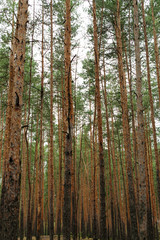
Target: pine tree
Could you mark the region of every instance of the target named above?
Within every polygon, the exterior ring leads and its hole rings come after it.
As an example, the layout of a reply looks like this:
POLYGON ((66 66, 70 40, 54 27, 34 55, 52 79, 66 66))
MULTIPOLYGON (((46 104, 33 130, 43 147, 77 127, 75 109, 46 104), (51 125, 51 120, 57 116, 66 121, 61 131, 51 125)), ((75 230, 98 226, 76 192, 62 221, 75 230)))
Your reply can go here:
POLYGON ((65 168, 64 189, 64 197, 63 218, 63 234, 64 240, 70 240, 71 222, 71 164, 73 155, 72 154, 72 148, 73 126, 74 121, 73 108, 72 90, 71 71, 71 11, 70 0, 66 0, 66 9, 65 30, 65 123, 65 168))
POLYGON ((24 70, 25 52, 26 34, 27 27, 28 9, 28 1, 24 0, 20 0, 19 2, 17 18, 16 29, 16 33, 13 44, 13 53, 15 57, 13 67, 13 73, 14 73, 12 81, 13 85, 12 93, 9 91, 8 100, 10 97, 11 101, 10 123, 7 127, 6 131, 10 132, 10 137, 6 133, 6 143, 8 143, 8 154, 6 155, 4 172, 2 190, 0 212, 1 212, 0 229, 0 238, 6 240, 17 239, 18 235, 18 226, 19 214, 20 192, 20 179, 21 175, 20 160, 20 146, 21 130, 22 108, 22 98, 23 90, 24 70))
POLYGON ((96 13, 96 5, 95 0, 93 0, 93 16, 94 36, 94 43, 95 63, 95 77, 96 93, 95 91, 96 97, 97 111, 98 125, 98 129, 99 149, 99 154, 100 174, 100 239, 102 240, 106 239, 106 215, 105 196, 105 187, 104 168, 104 161, 103 144, 102 125, 101 103, 100 91, 99 76, 99 61, 98 42, 97 30, 96 13))

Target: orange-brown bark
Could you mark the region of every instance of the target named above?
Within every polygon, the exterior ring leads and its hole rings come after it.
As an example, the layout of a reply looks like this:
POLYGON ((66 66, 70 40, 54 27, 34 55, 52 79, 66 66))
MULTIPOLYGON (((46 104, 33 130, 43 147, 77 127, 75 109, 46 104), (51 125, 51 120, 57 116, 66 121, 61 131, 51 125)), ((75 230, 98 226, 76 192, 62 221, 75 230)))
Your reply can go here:
POLYGON ((117 11, 115 15, 115 29, 117 45, 118 61, 119 78, 120 84, 121 101, 122 113, 123 136, 124 140, 125 156, 127 175, 127 181, 128 185, 127 189, 128 193, 127 194, 129 198, 129 206, 131 225, 131 239, 138 239, 138 231, 137 220, 135 202, 135 197, 134 182, 133 175, 132 162, 131 147, 130 132, 128 114, 127 98, 126 83, 124 70, 123 63, 123 56, 122 45, 121 30, 120 9, 119 0, 117 0, 117 11))
POLYGON ((159 100, 159 106, 160 104, 160 72, 159 63, 160 59, 159 56, 159 52, 158 43, 156 30, 155 23, 154 8, 153 4, 153 0, 151 0, 151 5, 152 17, 153 29, 154 43, 155 57, 156 65, 157 81, 158 86, 159 100))
POLYGON ((65 37, 65 122, 64 120, 65 126, 65 168, 64 189, 64 196, 63 217, 63 236, 64 240, 69 240, 70 238, 71 222, 71 169, 72 157, 73 157, 72 153, 72 149, 73 127, 74 121, 73 106, 72 91, 71 70, 71 5, 70 0, 66 0, 66 6, 65 37))
POLYGON ((53 240, 54 230, 54 208, 53 204, 54 194, 53 183, 54 185, 53 167, 53 13, 52 0, 50 2, 50 11, 51 29, 51 34, 50 32, 51 38, 51 50, 50 63, 51 61, 50 70, 51 75, 50 80, 50 156, 49 160, 50 162, 49 166, 50 168, 49 172, 50 176, 50 182, 47 183, 50 185, 50 189, 49 208, 49 224, 50 230, 49 232, 50 236, 50 240, 53 240))
POLYGON ((105 186, 104 167, 104 162, 103 143, 102 124, 101 104, 100 88, 99 77, 99 60, 98 41, 97 29, 96 10, 96 5, 95 0, 93 0, 93 18, 94 38, 94 43, 95 63, 95 78, 96 92, 95 90, 96 98, 97 110, 98 130, 99 150, 99 157, 100 177, 100 239, 102 240, 106 239, 106 215, 105 196, 105 186))
POLYGON ((142 83, 141 62, 140 53, 139 32, 139 25, 138 6, 138 2, 137 0, 133 0, 134 20, 134 31, 135 49, 136 71, 136 82, 137 104, 137 119, 138 123, 137 132, 138 156, 137 154, 139 177, 139 200, 138 204, 139 222, 139 236, 140 240, 146 238, 147 238, 147 209, 146 188, 146 182, 145 151, 145 141, 144 120, 143 113, 142 92, 142 83))
MULTIPOLYGON (((26 36, 28 13, 28 0, 20 0, 19 2, 17 19, 16 30, 16 38, 14 38, 13 47, 14 51, 14 64, 12 65, 13 69, 13 74, 10 79, 10 84, 12 87, 12 92, 10 85, 9 90, 10 92, 8 96, 8 102, 11 102, 9 113, 10 111, 10 116, 8 120, 6 132, 6 145, 8 149, 5 154, 5 166, 4 170, 2 190, 1 201, 1 209, 0 234, 1 234, 0 238, 6 240, 10 239, 10 240, 18 238, 18 228, 19 212, 20 190, 20 177, 21 173, 20 162, 20 146, 21 130, 22 108, 23 102, 22 104, 23 86, 24 72, 25 50, 26 36), (10 229, 10 231, 7 230, 10 229)), ((9 59, 11 60, 13 56, 9 59)))

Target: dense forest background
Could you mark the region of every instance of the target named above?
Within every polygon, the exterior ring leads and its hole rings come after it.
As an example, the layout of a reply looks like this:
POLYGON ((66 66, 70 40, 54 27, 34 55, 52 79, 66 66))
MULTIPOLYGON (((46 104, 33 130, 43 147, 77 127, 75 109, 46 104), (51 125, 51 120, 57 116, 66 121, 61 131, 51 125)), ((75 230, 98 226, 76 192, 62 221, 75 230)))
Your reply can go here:
POLYGON ((99 0, 44 0, 40 1, 34 0, 0 0, 0 195, 0 239, 7 240, 23 240, 24 236, 29 240, 34 236, 39 240, 41 235, 49 235, 51 240, 56 236, 59 240, 62 235, 64 240, 86 238, 106 240, 126 240, 146 239, 150 240, 159 239, 160 223, 160 82, 160 0, 115 0, 111 1, 99 0))

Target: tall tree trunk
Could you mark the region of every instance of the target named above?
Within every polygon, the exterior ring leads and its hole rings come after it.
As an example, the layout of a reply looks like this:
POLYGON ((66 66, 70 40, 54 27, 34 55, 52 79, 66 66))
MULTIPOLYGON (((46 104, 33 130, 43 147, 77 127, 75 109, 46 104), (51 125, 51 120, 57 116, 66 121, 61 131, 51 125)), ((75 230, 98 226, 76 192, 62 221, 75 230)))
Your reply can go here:
POLYGON ((58 137, 59 145, 59 187, 58 198, 57 202, 58 200, 57 216, 57 230, 58 240, 60 240, 61 228, 61 220, 62 204, 62 133, 61 129, 62 127, 62 119, 59 117, 61 116, 59 106, 58 104, 58 135, 59 139, 58 137))
POLYGON ((127 190, 128 184, 128 180, 127 176, 125 179, 124 163, 123 162, 123 142, 121 143, 120 142, 119 130, 117 129, 118 140, 119 156, 121 168, 123 181, 123 187, 124 203, 125 208, 124 210, 125 214, 123 215, 125 215, 127 219, 126 220, 127 226, 126 224, 127 234, 128 240, 130 237, 130 229, 128 225, 129 225, 130 221, 130 214, 128 210, 129 209, 129 205, 128 188, 127 190), (121 152, 121 144, 122 144, 122 155, 121 152))
MULTIPOLYGON (((2 104, 1 104, 0 115, 0 178, 2 175, 2 164, 3 166, 2 159, 2 155, 3 141, 3 135, 4 129, 3 131, 4 119, 4 112, 2 112, 2 104)), ((1 94, 1 103, 2 103, 2 92, 1 94)))
POLYGON ((37 211, 38 199, 37 194, 38 196, 38 148, 39 136, 38 138, 39 132, 39 128, 38 130, 39 124, 39 113, 37 113, 36 120, 36 135, 35 152, 34 169, 35 170, 33 184, 34 192, 33 197, 34 195, 33 204, 33 212, 32 229, 33 235, 37 234, 36 233, 37 216, 37 211))
POLYGON ((33 185, 32 202, 31 216, 32 222, 32 231, 33 235, 35 235, 36 223, 36 217, 37 201, 38 184, 37 178, 38 180, 38 133, 39 119, 39 115, 37 112, 36 121, 36 134, 35 151, 34 167, 33 180, 33 185))
POLYGON ((105 109, 106 117, 107 133, 107 139, 108 155, 109 172, 109 179, 110 195, 111 212, 112 228, 112 236, 113 240, 115 239, 115 229, 114 218, 113 201, 113 194, 112 179, 111 162, 111 142, 110 133, 109 124, 108 107, 107 93, 106 86, 106 78, 105 65, 104 52, 103 54, 103 63, 104 79, 104 92, 103 90, 104 97, 105 109))
POLYGON ((117 10, 115 18, 115 28, 117 45, 118 61, 119 76, 120 84, 121 101, 122 113, 123 134, 124 140, 125 156, 126 162, 127 176, 126 174, 128 186, 127 188, 129 200, 130 219, 131 235, 131 239, 135 239, 134 240, 138 239, 138 235, 137 216, 135 204, 135 197, 134 182, 133 175, 132 162, 131 147, 130 132, 128 115, 127 96, 126 86, 125 75, 123 67, 123 57, 122 44, 121 31, 120 10, 119 0, 117 0, 117 10))
POLYGON ((136 205, 138 208, 139 191, 139 182, 137 160, 137 138, 135 124, 135 115, 133 101, 133 95, 132 82, 132 78, 131 71, 132 73, 131 57, 130 40, 129 38, 129 63, 128 65, 128 60, 126 46, 125 47, 125 52, 126 64, 128 76, 129 88, 130 100, 131 104, 132 122, 132 130, 133 148, 134 165, 135 167, 135 183, 136 181, 135 189, 136 205))
MULTIPOLYGON (((21 130, 22 108, 23 104, 22 103, 23 90, 24 68, 25 54, 26 32, 27 28, 28 8, 28 0, 20 0, 18 10, 16 30, 16 38, 14 38, 13 48, 15 49, 14 56, 16 56, 14 61, 13 68, 13 87, 12 91, 13 95, 11 103, 10 120, 10 128, 6 129, 6 131, 10 131, 10 138, 8 133, 6 137, 6 141, 8 148, 8 153, 6 156, 4 173, 3 177, 3 181, 0 211, 1 209, 0 234, 0 239, 7 240, 17 239, 18 235, 19 208, 20 196, 20 183, 21 173, 20 148, 21 130)), ((8 96, 8 100, 9 98, 12 96, 8 96)))
POLYGON ((72 219, 71 217, 72 224, 71 222, 72 228, 72 232, 73 240, 76 240, 77 238, 77 214, 76 197, 76 135, 77 131, 76 118, 76 93, 77 71, 78 59, 78 55, 76 58, 75 75, 75 79, 74 96, 74 127, 74 137, 73 135, 74 148, 73 146, 74 152, 72 159, 72 170, 71 185, 71 189, 72 207, 72 213, 71 211, 72 219))
POLYGON ((147 70, 148 88, 150 101, 151 117, 152 126, 153 130, 154 148, 155 152, 156 166, 157 175, 156 173, 157 181, 158 199, 160 205, 160 176, 159 163, 158 148, 157 144, 156 129, 155 123, 154 112, 153 100, 151 87, 150 70, 149 55, 148 42, 146 26, 145 16, 144 5, 144 0, 141 0, 142 7, 143 23, 144 34, 145 42, 146 57, 147 69, 147 70))
POLYGON ((65 32, 65 91, 66 93, 65 98, 66 96, 65 103, 65 130, 66 134, 65 141, 65 169, 64 190, 64 197, 63 218, 63 236, 64 240, 70 240, 70 236, 71 224, 70 220, 71 218, 71 173, 72 151, 72 145, 73 125, 74 121, 73 108, 72 90, 71 71, 71 11, 70 0, 66 0, 66 11, 65 32))
MULTIPOLYGON (((26 174, 27 170, 26 157, 26 145, 25 134, 26 130, 24 128, 24 132, 22 136, 22 157, 21 174, 21 195, 20 218, 20 240, 23 240, 24 234, 24 229, 25 217, 24 217, 26 201, 26 174)), ((25 102, 25 108, 24 121, 24 125, 26 125, 26 116, 27 112, 26 107, 27 104, 25 102)))
POLYGON ((103 143, 102 124, 101 104, 100 90, 99 75, 99 60, 98 41, 97 29, 96 14, 96 5, 95 0, 93 0, 93 16, 94 36, 94 42, 95 62, 95 71, 96 91, 96 97, 97 111, 98 125, 98 129, 99 149, 99 155, 100 175, 100 238, 101 240, 105 240, 106 238, 106 215, 105 196, 105 187, 104 168, 104 162, 103 143))
MULTIPOLYGON (((32 116, 31 131, 31 143, 29 147, 29 144, 27 136, 27 130, 25 133, 25 137, 27 149, 27 161, 28 177, 28 206, 27 223, 27 240, 32 240, 32 230, 31 213, 31 202, 32 194, 31 177, 31 156, 30 152, 32 149, 32 130, 33 118, 32 116), (29 148, 30 146, 30 150, 29 152, 29 148)), ((29 123, 29 114, 28 116, 28 125, 29 123)), ((30 106, 29 107, 30 109, 30 106)))
MULTIPOLYGON (((14 6, 13 4, 13 8, 12 25, 12 34, 11 45, 11 49, 9 61, 9 73, 8 92, 7 106, 6 113, 6 118, 4 144, 3 164, 2 171, 2 190, 5 178, 3 178, 3 174, 5 171, 6 161, 4 160, 8 159, 9 155, 10 143, 10 138, 11 130, 10 132, 11 122, 12 104, 13 95, 14 77, 14 71, 15 73, 14 66, 14 56, 16 48, 15 39, 13 38, 17 38, 18 30, 17 26, 16 28, 16 32, 14 34, 14 6)), ((17 17, 18 19, 19 13, 19 12, 18 12, 17 17)), ((19 3, 20 5, 20 0, 19 3)), ((15 2, 14 3, 15 5, 15 2)))
MULTIPOLYGON (((31 161, 29 154, 29 145, 28 141, 27 136, 30 120, 30 114, 31 106, 30 108, 31 102, 30 104, 31 98, 31 89, 32 77, 32 73, 33 55, 34 38, 35 20, 35 0, 34 0, 33 5, 33 25, 31 41, 32 41, 31 46, 31 50, 30 67, 29 85, 28 108, 28 115, 27 126, 25 135, 26 139, 27 153, 27 157, 28 175, 28 207, 27 224, 27 240, 31 240, 32 236, 32 230, 31 213, 31 171, 30 167, 31 167, 30 161, 31 161)), ((32 143, 30 146, 32 147, 32 143)), ((32 134, 32 131, 31 132, 32 134)))
POLYGON ((154 223, 152 223, 154 227, 154 229, 157 223, 157 217, 156 202, 154 186, 153 171, 153 166, 152 155, 151 144, 150 137, 148 129, 146 117, 145 116, 145 121, 146 131, 145 136, 146 134, 146 148, 148 160, 149 179, 150 187, 149 185, 150 189, 151 202, 152 214, 152 222, 154 223))
POLYGON ((94 113, 93 130, 93 137, 92 135, 93 139, 92 141, 93 143, 93 161, 94 159, 93 164, 93 181, 92 179, 93 185, 93 226, 92 224, 93 232, 92 230, 93 234, 93 240, 97 240, 98 238, 98 231, 97 222, 96 205, 96 182, 97 170, 97 166, 96 151, 95 134, 96 119, 97 113, 96 115, 97 110, 96 103, 96 97, 95 100, 95 108, 94 113))
POLYGON ((54 212, 53 199, 54 194, 53 185, 54 181, 53 170, 53 15, 52 4, 52 0, 50 2, 50 10, 51 28, 51 55, 50 59, 51 63, 50 70, 51 74, 50 83, 50 120, 50 172, 49 170, 50 176, 50 183, 47 184, 50 184, 50 192, 49 209, 49 215, 50 213, 49 219, 50 233, 49 231, 50 236, 50 240, 53 240, 54 230, 54 212))
POLYGON ((160 58, 159 57, 159 51, 157 37, 155 23, 154 8, 153 4, 153 0, 151 0, 151 5, 152 17, 153 27, 154 43, 155 57, 156 65, 157 81, 158 85, 159 101, 159 106, 160 104, 160 75, 159 62, 160 58))
MULTIPOLYGON (((117 180, 116 165, 115 147, 114 138, 114 129, 113 114, 113 109, 111 109, 111 113, 112 125, 112 158, 113 170, 114 180, 113 178, 114 186, 114 205, 115 217, 117 220, 118 214, 118 207, 119 209, 118 203, 118 199, 117 184, 117 180)), ((120 225, 120 218, 119 221, 116 223, 115 221, 115 225, 117 225, 118 222, 120 225)), ((116 229, 115 230, 115 234, 117 238, 117 236, 116 229)))
POLYGON ((136 83, 137 103, 137 117, 138 123, 137 136, 138 150, 139 180, 139 206, 138 210, 139 214, 139 225, 140 239, 148 238, 147 237, 147 209, 146 188, 146 178, 145 157, 145 141, 144 120, 143 113, 142 92, 142 83, 141 62, 140 56, 139 35, 139 29, 138 8, 138 2, 137 0, 133 0, 134 16, 134 29, 135 49, 136 70, 136 83))
POLYGON ((42 228, 41 230, 42 224, 42 208, 41 210, 42 204, 42 170, 43 166, 42 168, 43 162, 42 164, 43 158, 43 105, 44 87, 43 85, 44 81, 44 41, 44 15, 43 2, 42 5, 42 43, 41 50, 42 64, 41 81, 41 107, 40 128, 40 149, 39 164, 38 181, 38 203, 37 228, 37 240, 40 240, 40 236, 42 232, 42 228))
MULTIPOLYGON (((80 209, 81 211, 80 206, 80 201, 81 203, 80 198, 80 191, 81 179, 80 181, 81 175, 81 167, 82 163, 81 165, 82 159, 82 143, 83 135, 83 131, 81 131, 80 134, 80 151, 79 164, 78 168, 77 181, 77 204, 75 205, 79 206, 79 208, 77 207, 78 214, 77 215, 77 220, 78 218, 80 219, 80 209)), ((80 221, 78 223, 79 229, 78 229, 79 231, 79 235, 80 233, 80 221)))

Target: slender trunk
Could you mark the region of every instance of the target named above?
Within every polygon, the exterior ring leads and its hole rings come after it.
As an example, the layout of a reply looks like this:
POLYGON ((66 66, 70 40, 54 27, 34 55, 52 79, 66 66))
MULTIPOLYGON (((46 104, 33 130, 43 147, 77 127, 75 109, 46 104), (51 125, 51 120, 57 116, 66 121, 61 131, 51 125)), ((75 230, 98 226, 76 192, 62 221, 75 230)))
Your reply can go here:
POLYGON ((52 0, 51 0, 50 5, 50 10, 51 28, 51 55, 50 59, 51 63, 50 70, 51 74, 50 83, 50 120, 50 172, 49 170, 50 176, 50 183, 47 184, 50 184, 50 192, 49 209, 49 215, 50 213, 49 219, 50 233, 49 231, 50 236, 50 240, 53 240, 54 230, 54 212, 53 199, 54 194, 53 185, 54 181, 53 170, 53 15, 52 4, 52 0))
POLYGON ((38 167, 38 155, 37 157, 38 153, 38 131, 39 119, 39 115, 37 112, 36 121, 36 135, 35 152, 34 167, 33 178, 33 182, 32 199, 31 214, 32 230, 32 234, 35 235, 36 217, 37 200, 37 180, 36 182, 38 173, 37 171, 38 169, 37 165, 38 167))
MULTIPOLYGON (((74 127, 74 135, 73 139, 74 145, 73 150, 74 148, 74 153, 72 159, 72 171, 71 184, 71 188, 72 206, 72 230, 73 240, 76 240, 77 238, 77 214, 76 197, 76 134, 77 130, 76 127, 74 127)), ((77 73, 78 57, 76 58, 75 75, 75 80, 74 97, 74 126, 77 126, 76 125, 76 85, 77 73)))
POLYGON ((42 170, 43 152, 43 103, 44 89, 43 85, 44 79, 44 54, 43 56, 44 46, 43 40, 44 38, 44 15, 43 2, 42 5, 42 46, 41 50, 42 64, 41 81, 41 109, 40 126, 40 152, 39 161, 38 184, 38 203, 37 228, 37 240, 40 240, 40 236, 42 232, 42 228, 41 230, 42 224, 42 208, 41 210, 42 204, 42 170))
POLYGON ((64 99, 63 82, 63 70, 61 67, 61 82, 62 100, 62 110, 60 114, 59 104, 58 107, 58 133, 59 139, 58 137, 59 143, 59 186, 58 201, 57 218, 57 228, 58 240, 60 240, 60 236, 62 228, 62 209, 63 197, 63 193, 62 184, 63 186, 62 179, 62 168, 63 156, 64 132, 64 99))
POLYGON ((139 214, 139 225, 140 239, 148 238, 147 237, 147 210, 146 189, 146 178, 145 157, 145 140, 144 135, 145 137, 144 124, 143 110, 142 95, 142 84, 141 63, 140 55, 139 36, 139 29, 138 8, 138 2, 137 0, 133 0, 134 14, 134 28, 135 48, 136 68, 136 83, 137 103, 137 117, 138 123, 137 136, 138 150, 138 154, 139 176, 139 206, 138 210, 139 214))
MULTIPOLYGON (((25 137, 27 149, 27 160, 28 176, 28 206, 27 223, 27 240, 31 240, 32 238, 32 230, 31 213, 31 206, 32 194, 31 177, 31 154, 29 155, 30 152, 31 152, 32 148, 32 130, 33 118, 32 116, 31 131, 31 139, 30 150, 29 152, 29 144, 27 136, 27 130, 25 133, 25 137)), ((29 123, 29 116, 28 118, 28 125, 29 123)), ((30 106, 29 107, 30 109, 30 106)))
POLYGON ((129 210, 129 201, 127 186, 128 188, 128 180, 127 176, 125 179, 124 163, 123 162, 123 143, 124 142, 120 143, 120 138, 118 129, 117 128, 118 142, 119 156, 121 168, 123 181, 123 189, 124 201, 123 205, 125 206, 124 212, 126 213, 124 213, 126 220, 127 225, 126 223, 127 234, 129 238, 130 236, 130 231, 129 233, 130 229, 128 227, 128 225, 130 221, 130 214, 128 208, 129 210), (122 155, 121 152, 121 143, 122 145, 122 155))
MULTIPOLYGON (((29 156, 29 146, 27 136, 29 126, 30 118, 30 109, 31 91, 32 73, 33 54, 33 46, 34 40, 33 42, 34 36, 34 32, 35 10, 35 0, 33 3, 33 22, 32 37, 31 42, 32 40, 31 49, 31 53, 30 66, 30 70, 29 87, 29 91, 28 108, 28 115, 27 126, 25 135, 26 139, 27 153, 27 157, 28 175, 28 208, 27 225, 27 240, 31 240, 32 236, 32 230, 31 213, 31 177, 30 160, 31 160, 29 156)), ((32 131, 31 132, 32 134, 32 131)), ((32 147, 32 144, 31 145, 32 147)))
POLYGON ((135 239, 134 240, 138 239, 138 234, 137 217, 135 203, 135 197, 134 182, 133 175, 132 162, 131 147, 130 132, 128 115, 127 96, 126 86, 125 79, 125 75, 123 67, 123 60, 122 55, 123 57, 122 47, 121 28, 120 15, 120 11, 119 0, 117 0, 117 12, 115 18, 115 28, 117 45, 118 61, 119 76, 120 84, 121 100, 122 114, 123 134, 124 139, 125 155, 126 162, 127 176, 126 174, 128 186, 127 188, 129 200, 130 219, 131 235, 131 239, 135 239))
POLYGON ((33 235, 35 235, 36 231, 35 232, 36 228, 36 222, 37 208, 38 198, 37 200, 38 190, 38 143, 39 139, 38 135, 39 119, 39 115, 37 112, 36 121, 36 135, 35 152, 34 168, 34 172, 33 177, 34 177, 33 182, 33 191, 34 189, 33 196, 33 212, 32 229, 33 235))
MULTIPOLYGON (((145 156, 146 172, 146 188, 147 204, 147 238, 149 239, 153 239, 153 240, 155 239, 154 235, 152 219, 154 218, 152 218, 151 201, 151 193, 150 195, 151 191, 149 190, 151 190, 150 186, 151 186, 149 179, 149 158, 147 152, 147 144, 146 129, 145 130, 145 156)), ((145 126, 146 128, 146 123, 145 126)))
POLYGON ((132 91, 133 93, 132 86, 132 78, 131 74, 132 70, 131 62, 130 45, 130 40, 129 43, 129 66, 128 64, 128 60, 126 48, 125 46, 125 52, 126 64, 128 76, 129 87, 130 99, 131 104, 132 122, 132 130, 133 148, 133 154, 135 170, 135 183, 136 181, 135 189, 136 205, 138 208, 139 191, 139 181, 137 161, 137 137, 135 125, 135 117, 133 101, 133 96, 132 91))
POLYGON ((94 36, 94 42, 95 62, 95 71, 96 91, 96 97, 97 111, 98 125, 98 129, 99 149, 99 155, 100 175, 100 239, 102 240, 106 239, 106 215, 105 196, 105 186, 104 167, 104 162, 103 143, 102 124, 101 104, 100 90, 99 77, 99 61, 98 42, 97 28, 96 15, 96 5, 95 0, 93 0, 93 16, 94 36))
MULTIPOLYGON (((77 204, 77 210, 78 214, 77 215, 77 219, 80 219, 80 205, 81 207, 80 202, 80 196, 79 198, 80 194, 80 190, 81 180, 80 181, 81 175, 81 167, 82 163, 81 165, 82 161, 82 142, 83 136, 83 132, 84 131, 80 132, 80 150, 79 163, 77 177, 77 201, 76 206, 77 204), (79 209, 78 207, 79 205, 79 209)), ((80 222, 78 222, 79 230, 78 228, 80 234, 80 222)))
POLYGON ((121 224, 120 226, 121 236, 120 235, 121 239, 125 239, 126 234, 125 227, 126 220, 125 209, 125 200, 123 204, 122 203, 122 196, 121 183, 121 179, 120 164, 120 160, 118 154, 118 153, 116 150, 117 162, 118 178, 118 186, 119 192, 118 190, 119 194, 119 213, 121 224))
POLYGON ((46 219, 44 219, 45 215, 45 205, 44 190, 44 160, 43 162, 44 156, 44 131, 43 129, 42 136, 42 191, 41 189, 42 193, 40 194, 42 194, 41 209, 41 235, 44 235, 44 228, 45 224, 44 220, 46 219))
MULTIPOLYGON (((92 125, 92 115, 90 114, 90 155, 91 161, 90 159, 91 163, 91 200, 92 204, 94 200, 93 182, 94 169, 93 154, 93 140, 92 125)), ((89 83, 89 103, 90 111, 91 113, 91 102, 90 87, 90 80, 89 83)), ((92 206, 91 211, 91 226, 93 226, 93 213, 94 215, 93 208, 93 204, 90 206, 92 206)))
POLYGON ((157 175, 156 173, 157 181, 158 195, 159 205, 160 203, 160 176, 159 163, 158 148, 157 144, 156 129, 155 123, 154 112, 153 100, 151 86, 150 70, 149 55, 148 42, 146 26, 145 16, 144 5, 144 0, 141 0, 142 6, 143 24, 144 33, 145 41, 146 59, 147 66, 147 70, 148 88, 150 101, 151 117, 152 126, 153 132, 154 145, 155 155, 156 163, 156 167, 157 175))
MULTIPOLYGON (((4 130, 3 132, 4 118, 4 112, 3 114, 1 110, 2 110, 2 108, 1 108, 0 112, 1 111, 1 115, 0 122, 1 120, 0 125, 0 178, 2 175, 2 170, 3 172, 2 165, 3 165, 2 160, 2 155, 3 141, 3 134, 4 130)), ((1 96, 1 101, 2 99, 2 94, 1 96)))
POLYGON ((111 144, 110 132, 109 125, 108 108, 107 92, 106 87, 106 78, 105 65, 104 52, 103 54, 103 62, 104 78, 104 89, 103 93, 104 95, 105 109, 106 117, 107 133, 107 139, 108 155, 109 172, 109 179, 110 195, 111 212, 112 228, 112 236, 113 240, 115 239, 115 229, 114 218, 113 201, 113 194, 112 179, 111 162, 111 148, 110 150, 111 144))
POLYGON ((158 216, 156 205, 156 199, 154 185, 153 168, 153 163, 152 154, 151 139, 150 134, 151 130, 150 132, 149 122, 147 127, 147 121, 145 121, 146 127, 146 141, 147 153, 149 164, 149 168, 148 166, 149 172, 149 178, 151 193, 151 201, 153 222, 153 226, 155 227, 157 223, 157 214, 158 216))
POLYGON ((20 196, 20 184, 21 172, 20 149, 21 129, 22 109, 23 103, 22 105, 23 86, 24 72, 25 50, 26 35, 28 12, 28 0, 24 0, 19 2, 16 30, 16 38, 14 38, 13 48, 15 49, 14 56, 16 56, 13 67, 13 87, 12 92, 8 99, 9 100, 13 92, 11 100, 10 123, 10 129, 8 124, 7 128, 9 128, 5 131, 10 131, 10 136, 6 133, 6 143, 8 147, 8 153, 5 157, 5 166, 3 178, 3 182, 1 200, 1 211, 0 234, 0 239, 7 240, 17 239, 18 235, 19 208, 20 196))
POLYGON ((73 125, 74 121, 73 108, 72 90, 71 71, 71 13, 70 0, 66 0, 66 11, 65 32, 65 89, 66 93, 65 106, 66 104, 65 113, 65 130, 66 134, 65 143, 65 169, 64 190, 64 199, 63 218, 63 236, 64 240, 70 240, 71 220, 71 173, 72 151, 72 145, 73 125))
POLYGON ((58 205, 57 222, 57 229, 58 239, 60 240, 61 228, 61 216, 62 208, 61 210, 62 206, 62 133, 61 129, 62 125, 62 120, 60 119, 60 115, 59 104, 58 106, 58 128, 59 144, 59 186, 58 201, 58 205))
POLYGON ((97 222, 96 205, 96 181, 97 171, 96 171, 97 169, 96 164, 97 166, 96 151, 95 134, 96 117, 96 110, 97 112, 96 103, 96 98, 95 101, 95 109, 94 114, 93 131, 93 141, 92 139, 93 145, 93 161, 94 159, 93 166, 93 182, 92 180, 93 184, 93 227, 92 225, 93 231, 93 240, 97 240, 98 239, 98 235, 97 233, 98 231, 97 222))
MULTIPOLYGON (((25 134, 26 130, 24 128, 24 132, 22 136, 22 159, 21 176, 21 201, 20 218, 20 239, 23 240, 24 234, 25 217, 24 215, 25 211, 26 199, 26 174, 27 170, 26 157, 26 145, 25 134)), ((27 104, 25 102, 25 106, 24 123, 26 126, 26 116, 27 112, 26 107, 27 104)))
MULTIPOLYGON (((9 61, 9 74, 8 93, 7 105, 6 114, 6 118, 4 144, 3 164, 2 171, 2 190, 5 178, 3 178, 3 173, 4 175, 6 165, 6 161, 4 160, 8 159, 9 155, 10 142, 11 130, 10 132, 11 124, 11 119, 12 107, 13 95, 14 77, 15 72, 14 63, 14 58, 16 47, 14 37, 17 38, 18 33, 18 29, 16 26, 16 32, 14 33, 14 4, 13 7, 12 26, 12 34, 11 45, 11 49, 9 61)), ((19 15, 17 15, 17 19, 19 16, 19 15)), ((12 3, 15 4, 15 3, 16 2, 12 3)), ((20 5, 20 0, 19 3, 20 5)), ((17 23, 18 25, 18 20, 17 23)), ((19 12, 17 13, 19 14, 19 12)))
MULTIPOLYGON (((113 115, 113 109, 111 109, 111 113, 112 125, 112 159, 113 169, 114 181, 113 179, 114 185, 114 207, 115 217, 118 217, 118 207, 119 209, 118 203, 118 199, 117 184, 117 180, 116 165, 115 147, 114 138, 114 130, 113 115)), ((117 236, 117 234, 115 231, 115 236, 117 236)), ((120 218, 118 222, 120 223, 120 218)), ((117 225, 116 223, 115 221, 115 225, 117 225)), ((116 232, 116 229, 115 230, 116 232)))
POLYGON ((157 37, 155 23, 154 8, 153 4, 153 0, 151 0, 151 5, 152 17, 153 27, 154 43, 155 57, 156 65, 157 81, 158 85, 159 101, 159 106, 160 104, 160 77, 159 62, 160 60, 159 55, 159 51, 157 37))

